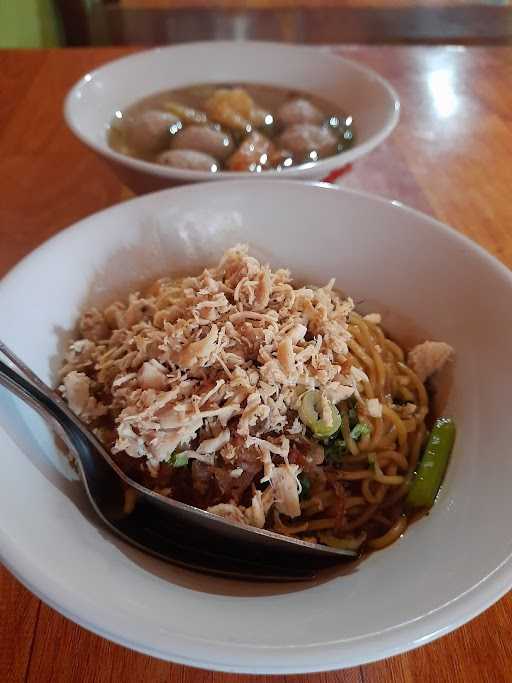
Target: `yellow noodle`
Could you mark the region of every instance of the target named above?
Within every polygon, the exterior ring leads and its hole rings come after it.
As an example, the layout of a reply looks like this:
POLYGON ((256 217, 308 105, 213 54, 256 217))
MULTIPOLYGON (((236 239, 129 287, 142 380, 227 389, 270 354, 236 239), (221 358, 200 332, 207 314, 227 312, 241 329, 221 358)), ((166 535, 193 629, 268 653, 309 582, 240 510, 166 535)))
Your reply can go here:
POLYGON ((370 479, 374 477, 373 472, 369 469, 363 469, 365 470, 347 471, 341 470, 336 474, 337 478, 346 481, 356 481, 366 479, 370 479))
POLYGON ((313 496, 308 500, 301 502, 301 508, 306 510, 317 505, 321 505, 325 506, 331 504, 335 499, 335 495, 333 491, 327 490, 313 496))
POLYGON ((346 411, 344 411, 342 417, 342 434, 348 449, 353 455, 357 455, 360 452, 356 443, 353 439, 351 435, 348 416, 346 411))
POLYGON ((356 314, 353 315, 357 323, 357 326, 359 330, 358 339, 360 341, 362 336, 364 343, 368 349, 374 363, 379 384, 382 388, 385 383, 386 375, 385 368, 380 355, 375 345, 372 341, 370 332, 366 323, 361 317, 356 314))
POLYGON ((402 469, 407 470, 409 465, 407 458, 401 453, 397 451, 381 451, 375 455, 380 467, 382 467, 388 464, 390 461, 395 463, 402 469))
POLYGON ((363 389, 362 394, 367 398, 372 398, 376 397, 376 394, 371 383, 367 382, 363 382, 363 389))
POLYGON ((401 516, 397 522, 382 536, 369 541, 368 544, 372 549, 382 549, 394 543, 404 532, 407 526, 407 519, 405 516, 401 516))
POLYGON ((402 398, 406 401, 413 403, 415 402, 415 398, 413 393, 408 388, 404 386, 400 386, 398 390, 398 392, 402 398))
POLYGON ((345 509, 348 510, 354 507, 356 507, 364 504, 364 498, 361 496, 348 496, 345 502, 345 509))
POLYGON ((408 434, 415 432, 417 428, 417 424, 416 419, 413 417, 402 421, 405 427, 408 434))
POLYGON ((275 530, 279 532, 286 535, 292 535, 302 533, 308 530, 308 523, 306 522, 293 525, 286 525, 282 523, 275 524, 275 530))
POLYGON ((314 530, 316 531, 326 529, 334 528, 336 524, 336 518, 324 518, 326 519, 315 520, 308 522, 307 526, 307 530, 310 531, 314 530))
POLYGON ((367 450, 375 450, 378 446, 382 439, 384 428, 384 424, 382 418, 377 418, 374 420, 374 424, 370 443, 367 450))
POLYGON ((424 385, 419 379, 416 374, 409 367, 403 363, 399 363, 400 370, 404 372, 409 376, 413 383, 418 393, 420 406, 424 407, 428 407, 428 396, 424 385))
POLYGON ((397 434, 398 441, 400 445, 400 451, 404 452, 407 446, 407 432, 403 423, 403 422, 396 412, 386 405, 384 403, 382 407, 383 415, 386 416, 392 423, 396 430, 397 434))
POLYGON ((384 474, 376 464, 376 471, 374 475, 374 480, 380 483, 391 486, 397 486, 402 485, 405 479, 404 476, 398 475, 390 475, 384 474))
POLYGON ((301 524, 289 525, 282 525, 278 527, 281 533, 285 533, 289 535, 295 535, 312 531, 320 531, 328 529, 333 529, 336 525, 336 518, 323 518, 323 519, 307 521, 301 524))
POLYGON ((359 516, 347 523, 343 524, 343 531, 351 531, 361 527, 369 521, 372 517, 378 507, 377 503, 368 506, 359 516))
POLYGON ((376 493, 372 492, 372 481, 368 479, 363 481, 361 488, 364 497, 367 502, 371 504, 380 504, 383 500, 387 491, 387 486, 379 484, 376 493))
POLYGON ((377 341, 380 347, 384 350, 385 346, 386 339, 382 330, 378 325, 367 320, 365 320, 366 325, 373 335, 377 337, 377 341))
POLYGON ((390 350, 393 354, 399 361, 403 362, 404 358, 404 353, 402 349, 394 342, 386 338, 382 343, 382 345, 390 350))
MULTIPOLYGON (((348 345, 350 349, 354 354, 361 362, 364 365, 369 369, 373 369, 374 364, 372 359, 359 343, 356 340, 356 334, 348 341, 348 345)), ((353 331, 353 328, 350 329, 353 331)))
MULTIPOLYGON (((385 369, 381 359, 378 353, 374 348, 374 346, 370 346, 369 353, 373 364, 369 373, 370 384, 372 393, 376 393, 381 396, 385 380, 385 369)), ((362 334, 359 334, 356 338, 364 349, 364 341, 361 340, 362 334)))
POLYGON ((374 364, 372 359, 366 352, 357 342, 354 338, 353 338, 348 341, 348 346, 353 355, 361 361, 364 370, 369 377, 371 385, 375 383, 375 371, 374 364))
POLYGON ((357 465, 366 464, 368 461, 368 452, 361 452, 356 455, 353 455, 349 453, 343 456, 343 466, 348 468, 353 465, 357 465))
POLYGON ((408 492, 410 484, 410 478, 405 476, 403 484, 397 487, 393 487, 392 492, 386 498, 381 505, 381 509, 386 509, 394 505, 404 497, 408 492))

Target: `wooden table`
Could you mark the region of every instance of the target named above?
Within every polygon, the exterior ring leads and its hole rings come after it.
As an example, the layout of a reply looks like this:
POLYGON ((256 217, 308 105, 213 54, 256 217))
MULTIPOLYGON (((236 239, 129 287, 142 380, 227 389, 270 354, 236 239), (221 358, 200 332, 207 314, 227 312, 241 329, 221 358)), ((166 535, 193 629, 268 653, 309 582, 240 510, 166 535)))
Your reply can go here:
MULTIPOLYGON (((490 48, 352 47, 340 51, 373 67, 392 81, 402 100, 402 121, 391 139, 362 161, 340 180, 346 185, 395 198, 446 221, 512 267, 512 48, 490 48)), ((66 128, 61 113, 63 94, 82 73, 129 51, 124 49, 83 49, 71 51, 0 52, 0 275, 44 240, 76 220, 131 196, 107 167, 76 140, 66 128)), ((100 638, 67 621, 28 592, 4 569, 0 569, 0 682, 60 683, 69 681, 103 683, 109 681, 131 683, 178 681, 185 683, 246 683, 255 677, 215 674, 172 665, 127 650, 100 638)), ((491 681, 498 683, 512 681, 512 598, 510 594, 485 613, 455 633, 411 653, 368 666, 321 675, 268 677, 268 682, 338 683, 491 681)))

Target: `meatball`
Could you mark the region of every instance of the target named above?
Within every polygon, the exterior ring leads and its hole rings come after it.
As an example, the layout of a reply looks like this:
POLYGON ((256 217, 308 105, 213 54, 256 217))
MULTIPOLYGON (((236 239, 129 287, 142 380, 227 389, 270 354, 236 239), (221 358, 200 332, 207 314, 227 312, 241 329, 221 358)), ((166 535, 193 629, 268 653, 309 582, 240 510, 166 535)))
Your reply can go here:
POLYGON ((240 145, 234 153, 227 161, 227 166, 229 170, 238 171, 253 171, 259 166, 267 169, 269 156, 273 151, 273 146, 269 139, 257 131, 253 131, 240 145))
POLYGON ((281 135, 278 140, 278 145, 289 151, 297 160, 305 160, 309 158, 313 160, 336 153, 337 149, 338 141, 335 134, 328 128, 310 124, 294 124, 286 129, 281 135))
POLYGON ((251 122, 252 126, 256 128, 265 129, 267 132, 272 130, 275 123, 274 117, 269 110, 257 108, 254 108, 251 115, 251 122))
POLYGON ((215 158, 208 154, 194 150, 188 149, 179 149, 174 150, 168 150, 161 153, 157 158, 157 162, 161 164, 178 168, 197 171, 209 171, 214 172, 218 170, 218 163, 215 158))
POLYGON ((294 124, 301 124, 305 123, 316 124, 320 124, 326 117, 320 110, 308 101, 304 99, 294 99, 286 102, 278 109, 277 116, 278 121, 284 126, 290 126, 294 124))
POLYGON ((173 136, 171 144, 171 149, 180 150, 186 149, 199 151, 212 156, 219 160, 223 160, 229 156, 233 150, 233 142, 230 135, 220 130, 205 126, 192 125, 185 128, 173 136))
POLYGON ((454 354, 453 348, 444 342, 426 341, 416 346, 408 353, 408 365, 417 375, 421 382, 424 382, 432 375, 443 368, 446 363, 454 354))
POLYGON ((125 140, 127 145, 142 153, 148 154, 157 152, 167 146, 170 138, 170 127, 180 120, 172 114, 166 112, 155 110, 148 110, 137 114, 129 115, 123 119, 122 127, 124 132, 125 140))

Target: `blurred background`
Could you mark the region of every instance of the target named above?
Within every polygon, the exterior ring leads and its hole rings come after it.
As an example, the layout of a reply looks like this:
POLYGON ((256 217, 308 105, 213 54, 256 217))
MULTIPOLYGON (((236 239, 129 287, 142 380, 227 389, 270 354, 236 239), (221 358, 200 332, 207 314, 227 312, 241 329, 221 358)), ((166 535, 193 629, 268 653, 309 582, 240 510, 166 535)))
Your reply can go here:
POLYGON ((150 45, 209 39, 253 39, 322 44, 345 43, 415 44, 509 44, 512 39, 512 0, 0 0, 0 47, 39 47, 93 45, 150 45))

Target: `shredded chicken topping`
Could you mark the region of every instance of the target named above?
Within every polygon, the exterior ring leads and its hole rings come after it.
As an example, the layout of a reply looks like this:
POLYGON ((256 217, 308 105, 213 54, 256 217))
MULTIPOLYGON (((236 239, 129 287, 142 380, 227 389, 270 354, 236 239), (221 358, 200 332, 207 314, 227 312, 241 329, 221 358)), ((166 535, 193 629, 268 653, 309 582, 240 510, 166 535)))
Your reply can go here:
POLYGON ((325 400, 338 401, 350 397, 366 377, 360 369, 351 367, 348 351, 348 318, 354 303, 334 292, 332 279, 325 287, 294 287, 287 269, 272 270, 248 254, 247 247, 239 245, 227 251, 216 268, 206 269, 196 277, 158 280, 145 295, 133 292, 126 302, 116 302, 102 311, 93 308, 82 315, 80 326, 82 338, 70 345, 63 371, 62 393, 76 413, 94 427, 113 452, 137 459, 155 480, 177 452, 204 468, 195 472, 194 487, 200 490, 205 468, 227 470, 229 478, 224 499, 210 509, 214 512, 261 526, 272 507, 291 517, 299 515, 300 467, 289 463, 290 442, 304 440, 305 428, 296 418, 298 401, 306 389, 319 388, 325 400), (240 488, 252 485, 251 506, 240 506, 240 488), (253 479, 257 473, 267 487, 263 492, 254 488, 253 479), (229 505, 236 505, 236 514, 229 505))
MULTIPOLYGON (((372 440, 361 438, 381 422, 385 440, 393 436, 396 422, 404 419, 402 434, 414 429, 429 408, 410 402, 409 375, 392 374, 397 361, 388 354, 389 380, 368 396, 369 373, 376 382, 374 361, 362 350, 365 370, 349 350, 360 337, 350 335, 356 315, 352 300, 336 293, 333 279, 323 287, 294 287, 288 270, 272 270, 248 254, 247 246, 239 245, 226 251, 219 264, 194 277, 158 279, 144 294, 137 292, 101 311, 95 308, 85 312, 80 321, 81 338, 70 345, 62 372, 61 390, 73 411, 89 424, 130 477, 162 494, 202 508, 236 522, 284 530, 279 515, 294 519, 301 517, 301 480, 335 501, 331 516, 320 524, 340 525, 350 508, 342 501, 351 493, 337 482, 340 475, 333 467, 323 470, 324 445, 312 439, 297 411, 306 390, 318 390, 318 418, 326 429, 333 425, 332 406, 354 397, 360 422, 350 436, 345 423, 346 447, 355 448, 355 439, 361 437, 360 448, 369 449, 372 440), (395 405, 389 391, 399 392, 403 382, 407 402, 395 405)), ((409 364, 423 380, 441 367, 453 350, 440 342, 424 342, 409 353, 409 364)), ((364 319, 370 324, 378 324, 381 318, 373 314, 364 319)), ((320 497, 311 512, 325 508, 320 497)), ((295 525, 298 530, 309 528, 307 520, 295 525)), ((398 452, 390 464, 405 460, 398 452)), ((377 468, 369 476, 385 476, 377 468)), ((386 481, 402 479, 391 474, 386 481)), ((359 493, 352 499, 363 500, 359 493)))

